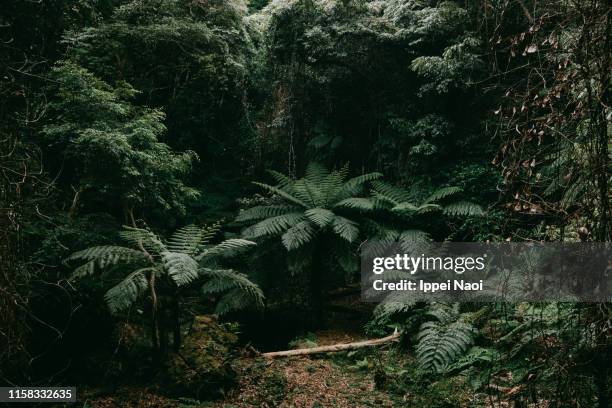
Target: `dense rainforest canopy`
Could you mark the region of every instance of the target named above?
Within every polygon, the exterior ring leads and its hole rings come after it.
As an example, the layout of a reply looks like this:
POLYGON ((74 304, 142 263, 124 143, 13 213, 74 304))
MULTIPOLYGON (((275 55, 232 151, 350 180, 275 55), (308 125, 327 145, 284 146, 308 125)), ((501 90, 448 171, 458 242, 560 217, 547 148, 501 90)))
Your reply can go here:
POLYGON ((368 239, 403 245, 416 242, 610 241, 612 237, 611 158, 612 4, 607 0, 3 0, 0 10, 0 381, 7 385, 77 385, 82 406, 344 407, 349 406, 490 407, 607 407, 611 405, 610 303, 495 303, 385 302, 374 306, 359 302, 359 251, 368 239), (300 349, 391 335, 393 345, 347 351, 313 360, 307 357, 270 363, 259 353, 289 348, 300 349))

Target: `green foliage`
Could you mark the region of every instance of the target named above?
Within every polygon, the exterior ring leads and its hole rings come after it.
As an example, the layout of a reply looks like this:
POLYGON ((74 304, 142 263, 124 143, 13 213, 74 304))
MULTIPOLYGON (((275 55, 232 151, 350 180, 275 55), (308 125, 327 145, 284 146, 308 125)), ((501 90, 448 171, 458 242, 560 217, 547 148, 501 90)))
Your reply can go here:
POLYGON ((69 55, 101 78, 124 79, 140 91, 136 99, 137 103, 164 110, 168 114, 165 123, 169 130, 168 143, 174 147, 193 149, 202 159, 201 168, 212 174, 228 178, 239 175, 234 162, 239 158, 246 167, 252 151, 253 128, 245 102, 250 81, 248 74, 256 70, 255 44, 259 42, 259 34, 243 21, 247 11, 246 2, 241 0, 219 0, 201 1, 179 0, 123 1, 106 20, 79 31, 67 32, 65 40, 69 45, 69 55))
POLYGON ((329 171, 317 163, 311 163, 308 167, 304 178, 293 180, 282 174, 275 172, 270 172, 279 184, 275 186, 259 183, 253 183, 282 200, 282 205, 274 204, 255 207, 245 210, 238 215, 237 221, 246 222, 263 219, 243 231, 244 237, 253 239, 270 236, 280 236, 285 247, 289 250, 296 250, 314 241, 318 235, 327 234, 343 239, 349 243, 354 242, 359 233, 357 223, 338 214, 337 207, 362 191, 365 184, 380 177, 380 173, 371 173, 347 179, 348 167, 339 170, 329 171))
POLYGON ((458 305, 450 306, 439 304, 434 304, 427 315, 435 319, 423 323, 420 328, 417 337, 416 353, 419 360, 420 368, 425 372, 443 372, 448 370, 449 366, 454 363, 465 354, 473 343, 475 331, 471 325, 461 320, 458 311, 458 305))
POLYGON ((77 278, 100 271, 107 272, 115 267, 121 267, 131 272, 105 294, 105 299, 112 313, 118 313, 129 308, 146 292, 155 292, 154 279, 169 280, 174 288, 180 289, 201 278, 208 278, 203 288, 203 294, 225 294, 220 298, 217 310, 220 314, 248 306, 252 302, 259 305, 263 305, 263 295, 260 289, 243 275, 233 270, 219 268, 219 259, 225 256, 240 253, 255 244, 251 241, 232 239, 213 246, 209 243, 219 229, 219 224, 206 227, 187 226, 175 231, 166 244, 149 230, 127 227, 121 233, 122 238, 137 249, 118 246, 103 246, 91 247, 73 254, 67 260, 68 262, 79 261, 87 261, 73 272, 73 278, 77 278))
POLYGON ((79 205, 78 198, 82 194, 91 202, 112 202, 121 203, 127 208, 162 210, 184 211, 186 201, 197 196, 197 192, 185 185, 183 180, 188 173, 196 156, 191 152, 175 153, 165 144, 159 141, 166 129, 163 123, 164 115, 158 110, 134 106, 131 101, 138 92, 125 82, 118 82, 115 86, 111 86, 80 66, 68 61, 53 67, 51 77, 56 84, 53 88, 54 96, 49 103, 49 119, 41 134, 45 143, 51 146, 52 151, 65 157, 69 167, 67 183, 74 183, 74 188, 79 191, 72 206, 79 205))

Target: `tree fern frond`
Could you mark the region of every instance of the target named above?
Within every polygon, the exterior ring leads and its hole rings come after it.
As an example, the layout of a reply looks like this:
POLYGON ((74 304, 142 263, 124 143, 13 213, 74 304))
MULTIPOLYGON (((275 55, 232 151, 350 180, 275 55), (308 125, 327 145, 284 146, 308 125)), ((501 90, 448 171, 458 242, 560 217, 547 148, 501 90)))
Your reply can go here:
POLYGON ((373 182, 382 176, 382 174, 377 172, 373 172, 354 177, 345 182, 335 195, 333 201, 340 201, 359 193, 363 187, 364 184, 368 182, 373 182))
POLYGON ((311 185, 311 182, 306 179, 297 179, 292 185, 292 189, 294 196, 303 202, 307 204, 307 208, 317 207, 318 203, 322 198, 321 191, 318 191, 318 187, 315 185, 311 185))
POLYGON ((467 353, 452 364, 446 367, 445 373, 448 374, 461 371, 473 366, 483 363, 490 363, 498 359, 500 355, 496 349, 479 347, 475 346, 470 349, 467 353))
POLYGON ((347 241, 352 242, 357 239, 359 234, 359 230, 356 223, 350 220, 340 216, 336 215, 332 221, 332 225, 334 232, 347 241))
POLYGON ((220 229, 220 223, 215 223, 209 226, 200 227, 193 225, 186 226, 176 231, 170 238, 167 247, 170 252, 177 252, 192 255, 196 253, 201 245, 208 242, 217 234, 220 229))
POLYGON ((195 259, 199 261, 206 258, 218 257, 218 256, 226 258, 230 257, 235 256, 251 248, 257 244, 252 241, 244 239, 228 239, 218 244, 206 249, 199 255, 195 259))
POLYGON ((264 236, 279 235, 291 227, 304 220, 304 215, 301 213, 287 213, 279 216, 268 218, 243 230, 243 235, 247 238, 256 238, 264 236))
POLYGON ((331 223, 335 215, 332 211, 322 208, 314 208, 306 211, 305 212, 306 217, 315 224, 321 228, 326 227, 330 223, 331 223))
POLYGON ((75 279, 94 274, 96 270, 96 260, 91 260, 93 261, 89 261, 82 265, 76 268, 75 269, 71 275, 70 279, 75 279))
POLYGON ((441 205, 435 204, 430 203, 428 204, 424 204, 418 207, 417 212, 420 214, 422 214, 442 209, 441 205))
POLYGON ((397 205, 398 204, 404 202, 408 202, 413 201, 414 197, 410 192, 400 187, 391 185, 381 181, 378 180, 371 182, 375 192, 379 194, 380 196, 385 197, 397 205))
POLYGON ((434 192, 428 197, 424 201, 425 204, 434 202, 442 199, 451 195, 453 195, 463 191, 460 187, 451 186, 449 187, 444 187, 439 189, 434 192))
POLYGON ((175 252, 163 252, 161 255, 164 268, 169 277, 173 280, 178 287, 184 286, 196 280, 199 276, 199 266, 197 262, 194 258, 187 254, 175 252))
POLYGON ((348 174, 348 164, 339 169, 331 172, 321 181, 320 187, 323 193, 324 198, 324 202, 320 204, 326 206, 333 205, 334 198, 337 192, 341 189, 346 178, 348 174))
POLYGON ((401 232, 399 239, 400 244, 403 243, 416 243, 429 242, 431 239, 429 235, 425 232, 421 230, 406 230, 401 232))
POLYGON ((257 285, 250 281, 246 275, 227 269, 213 269, 203 268, 202 272, 206 276, 212 278, 202 286, 202 292, 206 294, 213 294, 225 292, 229 290, 231 291, 221 299, 217 306, 217 314, 223 314, 235 309, 236 303, 234 297, 240 298, 239 304, 243 307, 253 304, 259 306, 263 306, 263 302, 265 298, 262 291, 257 285))
POLYGON ((309 206, 303 201, 297 198, 291 194, 281 189, 264 183, 254 182, 252 183, 274 194, 278 195, 287 200, 293 203, 305 208, 309 208, 309 206))
POLYGON ((302 221, 287 230, 282 236, 282 240, 283 244, 289 251, 294 250, 311 241, 314 237, 315 231, 312 225, 309 221, 302 221))
POLYGON ((95 273, 96 267, 102 269, 122 263, 141 263, 148 262, 148 258, 143 252, 126 247, 109 245, 103 246, 94 246, 74 253, 66 259, 66 261, 81 260, 89 261, 83 265, 75 269, 71 277, 78 278, 95 273))
POLYGON ((120 237, 126 242, 136 247, 143 246, 148 251, 157 254, 166 250, 165 246, 156 234, 148 230, 134 227, 124 226, 123 230, 119 232, 120 237))
POLYGON ((155 272, 155 268, 148 267, 133 271, 119 283, 107 291, 104 298, 112 314, 116 314, 132 306, 138 299, 148 288, 148 280, 145 274, 152 271, 155 272))
POLYGON ((315 185, 320 185, 323 181, 325 177, 330 173, 324 166, 317 162, 310 162, 307 166, 305 173, 305 179, 307 180, 315 185))
POLYGON ((477 204, 466 201, 460 201, 444 206, 443 210, 445 214, 453 216, 479 216, 484 214, 482 208, 477 204))
POLYGON ((235 220, 239 222, 253 221, 281 215, 291 212, 298 211, 299 207, 284 205, 269 205, 267 206, 258 206, 246 209, 241 211, 235 220))
POLYGON ((403 202, 398 204, 391 208, 391 211, 402 214, 407 213, 413 212, 417 212, 419 209, 419 207, 409 202, 403 202))
POLYGON ((239 310, 244 309, 253 304, 250 297, 246 296, 244 292, 237 288, 236 288, 223 295, 217 303, 215 310, 216 314, 221 316, 230 312, 239 310))
POLYGON ((342 200, 335 204, 335 207, 342 207, 354 209, 366 212, 374 210, 374 202, 369 198, 365 198, 355 197, 353 198, 349 198, 342 200))
POLYGON ((288 186, 293 182, 293 179, 279 172, 272 170, 267 170, 267 171, 274 179, 277 183, 277 187, 281 189, 283 189, 288 186))

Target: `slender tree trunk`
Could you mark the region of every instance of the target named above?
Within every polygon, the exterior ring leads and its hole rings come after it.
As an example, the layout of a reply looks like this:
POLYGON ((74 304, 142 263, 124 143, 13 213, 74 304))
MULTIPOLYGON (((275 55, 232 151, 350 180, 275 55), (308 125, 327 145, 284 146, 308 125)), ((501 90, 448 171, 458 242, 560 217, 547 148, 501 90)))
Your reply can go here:
POLYGON ((180 324, 180 302, 179 297, 177 292, 172 300, 173 304, 172 311, 173 336, 173 345, 174 351, 179 351, 182 341, 181 337, 180 324))

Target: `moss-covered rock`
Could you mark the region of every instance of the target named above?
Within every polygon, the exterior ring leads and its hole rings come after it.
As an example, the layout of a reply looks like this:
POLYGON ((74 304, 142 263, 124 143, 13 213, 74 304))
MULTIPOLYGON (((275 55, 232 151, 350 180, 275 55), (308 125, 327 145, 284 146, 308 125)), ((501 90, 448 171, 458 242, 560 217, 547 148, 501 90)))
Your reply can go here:
POLYGON ((193 397, 199 399, 215 398, 236 383, 236 374, 230 364, 233 358, 237 336, 219 324, 215 318, 208 316, 197 316, 189 333, 185 338, 179 352, 174 354, 168 359, 166 371, 170 390, 177 395, 193 397))

